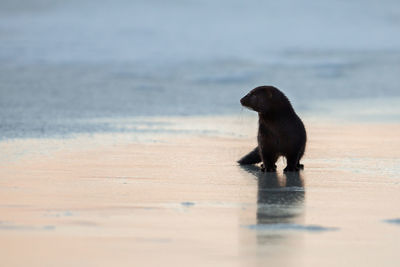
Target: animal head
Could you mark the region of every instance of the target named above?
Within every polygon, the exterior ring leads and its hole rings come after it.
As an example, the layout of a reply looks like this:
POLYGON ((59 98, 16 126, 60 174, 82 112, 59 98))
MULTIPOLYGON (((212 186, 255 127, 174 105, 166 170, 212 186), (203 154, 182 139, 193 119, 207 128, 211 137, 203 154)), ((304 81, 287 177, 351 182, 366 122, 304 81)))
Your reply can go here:
POLYGON ((291 108, 290 102, 284 94, 280 90, 275 87, 271 86, 259 86, 250 91, 250 92, 239 101, 245 107, 255 111, 262 114, 266 114, 284 109, 291 108))

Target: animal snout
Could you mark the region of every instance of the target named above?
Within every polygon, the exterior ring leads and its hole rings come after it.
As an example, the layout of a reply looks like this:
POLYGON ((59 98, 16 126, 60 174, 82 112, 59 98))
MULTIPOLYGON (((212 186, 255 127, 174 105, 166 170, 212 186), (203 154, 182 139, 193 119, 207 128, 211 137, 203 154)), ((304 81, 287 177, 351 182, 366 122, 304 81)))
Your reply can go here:
POLYGON ((248 96, 247 95, 242 98, 240 100, 241 105, 246 106, 248 103, 248 96))

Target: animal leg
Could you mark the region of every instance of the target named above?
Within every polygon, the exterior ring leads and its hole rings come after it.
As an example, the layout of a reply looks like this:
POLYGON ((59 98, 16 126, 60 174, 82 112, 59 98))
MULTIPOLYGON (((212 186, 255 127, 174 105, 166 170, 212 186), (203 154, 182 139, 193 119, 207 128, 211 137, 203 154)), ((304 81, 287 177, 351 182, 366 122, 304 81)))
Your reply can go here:
POLYGON ((263 165, 262 170, 262 171, 271 172, 275 172, 276 170, 276 166, 275 164, 278 157, 274 154, 269 152, 266 152, 262 154, 263 165))
POLYGON ((284 172, 294 172, 299 171, 299 169, 298 165, 301 165, 299 164, 298 155, 296 154, 291 154, 286 156, 287 161, 287 165, 285 169, 284 168, 284 172))
POLYGON ((302 169, 304 169, 304 165, 300 163, 300 161, 304 153, 305 149, 305 145, 303 145, 299 153, 298 161, 297 164, 297 168, 302 169))

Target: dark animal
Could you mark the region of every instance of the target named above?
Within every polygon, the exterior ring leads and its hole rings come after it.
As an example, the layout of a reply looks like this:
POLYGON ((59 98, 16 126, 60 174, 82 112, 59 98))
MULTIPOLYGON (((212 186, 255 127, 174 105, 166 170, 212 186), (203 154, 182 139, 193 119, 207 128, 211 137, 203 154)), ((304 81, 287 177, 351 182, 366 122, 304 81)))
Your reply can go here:
POLYGON ((261 86, 252 90, 239 101, 245 107, 258 112, 259 118, 258 141, 258 146, 252 151, 239 160, 238 163, 242 165, 253 164, 263 162, 262 171, 273 172, 277 170, 275 164, 280 155, 286 157, 287 165, 284 171, 298 171, 304 167, 300 162, 305 150, 306 140, 306 131, 303 123, 296 113, 287 97, 279 90, 272 86, 261 86))

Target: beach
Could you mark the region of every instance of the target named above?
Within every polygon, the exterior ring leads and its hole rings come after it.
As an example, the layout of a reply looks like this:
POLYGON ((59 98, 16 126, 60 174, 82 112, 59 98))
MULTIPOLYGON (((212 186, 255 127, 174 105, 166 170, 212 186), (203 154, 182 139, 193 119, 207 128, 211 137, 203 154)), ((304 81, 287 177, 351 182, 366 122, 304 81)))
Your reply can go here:
POLYGON ((0 266, 303 266, 398 266, 400 242, 400 89, 400 5, 394 0, 370 1, 267 1, 205 0, 199 1, 121 0, 109 1, 1 0, 0 9, 0 266), (286 95, 307 129, 307 148, 302 162, 306 167, 298 173, 283 173, 285 159, 279 159, 277 173, 261 173, 259 165, 240 166, 235 162, 257 145, 257 114, 241 107, 239 100, 252 89, 261 85, 274 85, 286 95))
MULTIPOLYGON (((101 135, 76 137, 69 140, 44 140, 40 142, 69 149, 39 151, 29 152, 6 164, 1 164, 1 211, 0 234, 1 266, 106 266, 113 265, 160 266, 205 266, 261 266, 267 263, 282 266, 339 266, 397 266, 400 241, 399 214, 399 171, 400 127, 396 124, 313 123, 308 125, 309 143, 304 159, 305 169, 297 174, 283 174, 284 161, 279 159, 277 174, 263 174, 257 166, 240 167, 235 161, 255 145, 254 137, 246 136, 239 138, 187 134, 180 136, 159 137, 152 141, 130 142, 121 137, 101 135), (98 144, 102 140, 115 140, 109 143, 98 144)), ((202 122, 212 124, 213 118, 203 118, 202 122)), ((223 118, 234 122, 237 118, 223 118)), ((246 123, 250 126, 254 123, 254 119, 246 123)))

